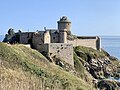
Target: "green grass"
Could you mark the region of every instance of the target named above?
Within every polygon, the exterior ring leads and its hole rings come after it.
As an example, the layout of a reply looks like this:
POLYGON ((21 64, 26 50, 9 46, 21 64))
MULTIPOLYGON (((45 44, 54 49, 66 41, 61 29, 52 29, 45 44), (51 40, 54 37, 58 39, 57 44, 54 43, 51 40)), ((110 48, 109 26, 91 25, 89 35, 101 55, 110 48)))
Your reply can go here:
MULTIPOLYGON (((25 74, 27 78, 32 75, 33 76, 37 76, 35 77, 41 80, 43 79, 44 82, 41 82, 44 84, 44 88, 50 87, 49 88, 49 90, 53 90, 52 88, 60 87, 59 88, 59 90, 94 90, 93 86, 89 84, 80 78, 79 78, 71 73, 67 72, 58 66, 53 64, 54 63, 50 63, 42 54, 35 50, 29 48, 23 45, 18 44, 14 45, 4 44, 5 43, 0 43, 0 59, 2 63, 2 69, 4 73, 2 73, 4 77, 4 79, 6 75, 6 79, 12 79, 9 81, 13 82, 11 81, 15 78, 12 78, 15 77, 18 77, 16 78, 17 80, 23 76, 17 76, 19 77, 15 76, 21 72, 26 73, 28 74, 25 74), (12 75, 12 74, 14 75, 10 78, 7 78, 7 76, 12 75), (12 73, 14 72, 17 74, 15 74, 12 73), (11 74, 9 73, 12 72, 11 74), (4 67, 6 68, 3 68, 4 67)), ((36 80, 37 84, 40 84, 40 80, 38 83, 36 78, 35 81, 33 79, 34 83, 36 80)), ((29 80, 32 80, 30 77, 29 80)), ((11 87, 13 87, 12 85, 11 87)), ((82 72, 82 69, 81 70, 82 72)))
POLYGON ((83 59, 86 60, 88 59, 88 56, 92 58, 98 59, 96 58, 102 58, 106 56, 104 52, 103 51, 99 51, 92 48, 80 46, 76 46, 78 47, 74 47, 74 50, 77 54, 79 56, 83 59))
POLYGON ((93 78, 90 74, 90 73, 87 72, 84 66, 85 62, 86 64, 85 60, 78 56, 77 55, 74 51, 74 65, 75 69, 78 74, 78 77, 82 78, 84 80, 90 84, 93 78))

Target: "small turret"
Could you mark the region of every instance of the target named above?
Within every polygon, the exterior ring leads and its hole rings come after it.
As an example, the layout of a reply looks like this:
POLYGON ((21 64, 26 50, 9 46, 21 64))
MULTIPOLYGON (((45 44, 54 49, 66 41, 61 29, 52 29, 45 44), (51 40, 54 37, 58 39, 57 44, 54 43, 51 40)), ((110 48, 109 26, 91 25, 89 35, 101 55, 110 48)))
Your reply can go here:
POLYGON ((50 41, 50 35, 49 31, 45 31, 44 34, 44 43, 50 43, 51 39, 50 41))
POLYGON ((68 31, 70 31, 71 25, 71 23, 66 16, 64 16, 61 18, 60 19, 57 23, 58 23, 58 27, 59 31, 66 29, 68 31))

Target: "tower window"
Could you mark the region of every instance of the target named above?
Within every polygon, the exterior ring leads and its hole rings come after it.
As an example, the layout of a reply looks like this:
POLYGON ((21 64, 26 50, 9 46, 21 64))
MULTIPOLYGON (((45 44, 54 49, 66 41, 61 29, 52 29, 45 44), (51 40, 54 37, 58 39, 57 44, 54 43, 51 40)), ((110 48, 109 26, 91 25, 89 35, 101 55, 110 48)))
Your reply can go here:
POLYGON ((28 39, 29 37, 29 32, 27 37, 28 39))
POLYGON ((55 37, 52 38, 55 39, 55 37))

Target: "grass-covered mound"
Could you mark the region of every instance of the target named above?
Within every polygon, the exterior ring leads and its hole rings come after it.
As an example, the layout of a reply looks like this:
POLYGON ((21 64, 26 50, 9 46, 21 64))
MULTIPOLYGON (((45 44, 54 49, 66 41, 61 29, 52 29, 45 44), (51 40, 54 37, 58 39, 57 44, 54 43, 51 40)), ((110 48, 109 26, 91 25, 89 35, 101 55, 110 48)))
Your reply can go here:
POLYGON ((58 66, 54 65, 54 64, 49 62, 42 54, 35 50, 29 48, 23 45, 18 45, 20 44, 13 45, 2 43, 0 43, 0 75, 0 81, 1 79, 0 85, 2 90, 94 90, 93 86, 90 84, 89 84, 80 78, 77 77, 70 73, 65 71, 61 68, 58 66))
POLYGON ((104 58, 105 57, 107 52, 105 54, 105 51, 101 50, 103 51, 99 51, 92 48, 82 46, 78 46, 74 48, 74 50, 78 56, 79 56, 83 59, 87 61, 89 58, 94 58, 95 59, 100 58, 104 58))

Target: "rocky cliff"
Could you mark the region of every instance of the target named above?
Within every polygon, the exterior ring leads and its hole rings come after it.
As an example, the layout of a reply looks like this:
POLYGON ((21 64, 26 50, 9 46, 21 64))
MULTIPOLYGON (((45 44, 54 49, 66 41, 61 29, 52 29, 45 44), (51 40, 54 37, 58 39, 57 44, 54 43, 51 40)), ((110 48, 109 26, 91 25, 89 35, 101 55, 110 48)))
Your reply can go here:
POLYGON ((118 59, 114 57, 109 55, 106 51, 102 50, 103 51, 98 51, 91 48, 84 47, 80 46, 74 48, 75 53, 74 54, 74 58, 77 58, 75 59, 74 59, 76 64, 74 65, 78 68, 79 71, 79 67, 78 66, 80 65, 76 65, 78 64, 78 62, 82 64, 84 66, 85 70, 89 72, 93 77, 93 82, 95 85, 95 87, 99 88, 101 90, 120 90, 120 82, 113 80, 109 79, 111 78, 109 77, 120 78, 120 63, 118 59))
POLYGON ((60 58, 54 57, 53 56, 52 61, 47 59, 47 58, 37 51, 23 45, 17 44, 13 45, 2 43, 0 43, 0 87, 1 85, 0 90, 98 90, 96 89, 104 90, 102 89, 109 90, 119 90, 120 84, 120 83, 116 81, 112 81, 107 78, 112 77, 119 77, 118 71, 119 73, 120 71, 120 65, 117 59, 113 57, 112 57, 106 52, 102 50, 101 52, 98 51, 91 48, 84 47, 78 46, 79 47, 74 47, 74 67, 66 63, 62 60, 60 58))

